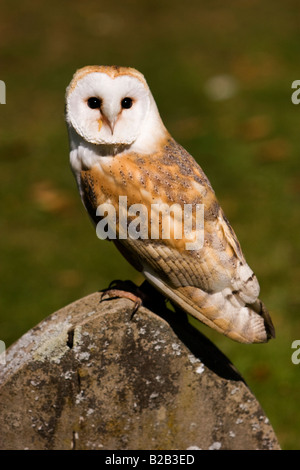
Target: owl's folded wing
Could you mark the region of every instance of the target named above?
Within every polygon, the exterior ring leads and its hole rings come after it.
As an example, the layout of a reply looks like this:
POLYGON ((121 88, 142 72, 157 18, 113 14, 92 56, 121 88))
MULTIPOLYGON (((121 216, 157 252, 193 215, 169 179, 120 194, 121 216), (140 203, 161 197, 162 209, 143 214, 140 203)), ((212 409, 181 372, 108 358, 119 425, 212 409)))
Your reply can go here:
POLYGON ((191 251, 176 248, 176 241, 162 240, 116 240, 115 244, 122 253, 138 270, 142 271, 147 280, 155 286, 172 301, 181 308, 209 326, 237 341, 246 343, 257 342, 264 342, 274 336, 274 328, 269 315, 262 302, 258 299, 259 287, 257 280, 253 272, 246 263, 235 235, 221 209, 215 221, 205 222, 206 236, 204 245, 202 249, 191 251))
MULTIPOLYGON (((180 153, 177 160, 172 161, 172 175, 170 171, 169 160, 165 163, 152 157, 147 163, 147 170, 154 181, 158 181, 160 189, 159 198, 169 205, 177 199, 195 207, 199 203, 204 205, 203 245, 193 250, 186 249, 185 239, 175 237, 152 239, 150 231, 145 239, 137 238, 116 239, 114 242, 125 258, 153 284, 171 300, 183 309, 211 327, 240 342, 264 342, 274 335, 274 329, 270 317, 258 297, 259 287, 256 277, 246 262, 235 234, 223 213, 208 181, 201 169, 191 157, 179 149, 180 153), (181 177, 177 179, 176 174, 180 171, 185 174, 185 178, 181 177), (169 179, 163 180, 163 174, 168 174, 169 179)), ((119 203, 118 198, 122 191, 128 196, 128 206, 133 203, 141 202, 149 211, 152 199, 152 181, 143 174, 143 168, 139 165, 135 155, 116 157, 106 168, 103 164, 100 172, 96 167, 88 171, 82 172, 81 181, 83 188, 83 201, 94 222, 96 209, 109 193, 109 199, 118 213, 119 203), (139 185, 138 181, 143 181, 146 185, 139 185), (136 174, 134 180, 130 175, 136 174)), ((174 214, 173 228, 177 223, 174 214)), ((172 156, 178 147, 172 149, 172 156)))

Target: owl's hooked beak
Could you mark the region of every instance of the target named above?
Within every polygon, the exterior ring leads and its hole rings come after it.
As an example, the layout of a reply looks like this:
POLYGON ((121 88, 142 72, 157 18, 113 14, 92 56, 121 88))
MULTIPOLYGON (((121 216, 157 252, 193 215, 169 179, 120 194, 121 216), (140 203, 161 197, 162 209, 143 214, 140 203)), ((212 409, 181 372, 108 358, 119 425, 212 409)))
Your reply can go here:
POLYGON ((118 116, 117 117, 114 111, 113 113, 113 110, 106 109, 108 110, 105 110, 105 114, 102 109, 102 114, 101 116, 102 122, 108 126, 110 130, 112 135, 113 135, 114 129, 118 116))
POLYGON ((106 122, 108 126, 110 129, 112 135, 113 135, 114 129, 116 122, 117 119, 115 118, 111 119, 113 120, 108 120, 108 118, 106 122))
POLYGON ((110 130, 112 135, 113 135, 114 129, 116 122, 117 118, 109 119, 108 119, 103 113, 101 117, 98 121, 99 125, 99 131, 100 131, 103 124, 107 125, 108 126, 110 130))

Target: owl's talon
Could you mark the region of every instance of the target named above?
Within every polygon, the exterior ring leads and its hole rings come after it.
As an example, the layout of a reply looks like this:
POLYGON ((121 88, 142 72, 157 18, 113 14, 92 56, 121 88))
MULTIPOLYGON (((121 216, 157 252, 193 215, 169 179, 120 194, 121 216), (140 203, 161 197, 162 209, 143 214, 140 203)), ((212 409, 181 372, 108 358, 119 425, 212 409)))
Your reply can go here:
MULTIPOLYGON (((109 288, 101 292, 100 302, 117 298, 126 298, 134 302, 134 306, 131 315, 130 319, 132 319, 134 315, 140 307, 142 304, 142 299, 138 296, 131 292, 130 292, 116 288, 110 288, 109 286, 109 288), (106 297, 108 298, 103 298, 106 297)), ((126 281, 113 281, 110 285, 110 286, 115 283, 117 284, 120 283, 126 284, 126 281)))
POLYGON ((108 288, 100 292, 100 302, 115 298, 126 298, 134 302, 134 306, 131 315, 130 319, 132 319, 134 315, 142 305, 143 305, 151 310, 157 310, 164 311, 166 307, 166 300, 164 296, 157 291, 146 281, 143 282, 141 286, 136 286, 131 280, 122 281, 124 280, 115 280, 110 283, 108 288))

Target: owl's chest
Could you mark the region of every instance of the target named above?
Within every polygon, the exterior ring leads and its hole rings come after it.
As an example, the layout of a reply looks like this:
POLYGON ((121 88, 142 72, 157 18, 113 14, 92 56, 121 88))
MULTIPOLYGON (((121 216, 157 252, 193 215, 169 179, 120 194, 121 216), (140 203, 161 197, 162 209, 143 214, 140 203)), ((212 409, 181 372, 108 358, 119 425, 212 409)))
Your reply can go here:
POLYGON ((207 185, 194 175, 197 168, 192 168, 192 171, 183 173, 177 164, 158 155, 142 156, 133 153, 131 154, 123 154, 110 159, 105 159, 88 169, 80 171, 80 179, 83 201, 92 218, 96 214, 97 206, 110 203, 118 213, 120 206, 125 201, 128 208, 136 204, 142 204, 145 209, 149 213, 153 204, 166 204, 170 206, 175 203, 184 208, 185 204, 197 204, 207 202, 210 207, 211 203, 208 196, 207 185))
POLYGON ((176 184, 176 179, 172 173, 159 166, 153 164, 142 157, 133 159, 125 156, 121 158, 115 158, 110 162, 99 163, 91 168, 80 172, 80 183, 85 205, 87 205, 95 210, 100 204, 109 203, 117 207, 119 203, 120 197, 126 196, 129 205, 136 204, 150 205, 160 200, 168 203, 179 202, 182 195, 176 184))
POLYGON ((147 204, 147 201, 151 199, 150 188, 142 190, 142 177, 139 171, 123 164, 117 165, 116 164, 104 165, 99 164, 87 170, 82 170, 80 174, 80 184, 85 205, 95 211, 100 204, 110 204, 117 208, 119 204, 120 199, 125 196, 130 204, 141 203, 147 204))

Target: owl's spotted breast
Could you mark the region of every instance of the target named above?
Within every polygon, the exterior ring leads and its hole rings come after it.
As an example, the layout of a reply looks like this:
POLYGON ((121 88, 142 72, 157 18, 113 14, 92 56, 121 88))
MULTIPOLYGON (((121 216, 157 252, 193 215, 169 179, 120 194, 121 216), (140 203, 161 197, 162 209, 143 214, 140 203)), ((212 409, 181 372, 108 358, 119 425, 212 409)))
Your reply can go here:
POLYGON ((166 203, 191 204, 206 204, 207 217, 216 217, 219 207, 215 195, 206 176, 194 159, 181 147, 169 138, 162 151, 147 155, 140 155, 133 152, 123 153, 107 161, 100 161, 90 169, 81 171, 81 180, 91 191, 91 186, 97 187, 97 194, 93 191, 98 203, 114 198, 120 195, 127 195, 130 204, 139 203, 151 203, 163 197, 166 203))
MULTIPOLYGON (((127 207, 142 203, 148 214, 147 239, 142 241, 149 251, 151 243, 156 246, 160 245, 176 251, 192 265, 196 258, 205 273, 205 288, 209 290, 217 282, 225 284, 229 282, 233 270, 236 266, 239 259, 244 260, 239 244, 229 223, 223 217, 223 213, 209 182, 201 168, 189 154, 172 139, 168 139, 161 151, 151 155, 139 155, 135 153, 126 153, 119 155, 108 161, 99 162, 90 169, 81 172, 81 182, 85 205, 94 221, 98 205, 109 203, 114 207, 118 223, 120 196, 126 197, 127 207), (172 219, 175 227, 177 222, 181 224, 182 235, 179 239, 174 237, 174 232, 170 231, 170 238, 163 238, 160 224, 159 239, 153 239, 151 229, 153 204, 162 203, 170 207, 174 204, 178 204, 182 210, 177 220, 175 215, 172 219), (202 204, 204 208, 204 238, 203 247, 197 251, 185 249, 187 240, 184 234, 184 223, 183 216, 186 205, 191 205, 193 217, 195 213, 195 208, 197 204, 202 204)), ((195 279, 190 283, 195 286, 199 283, 199 279, 195 279)), ((128 215, 128 223, 133 219, 128 215)))

